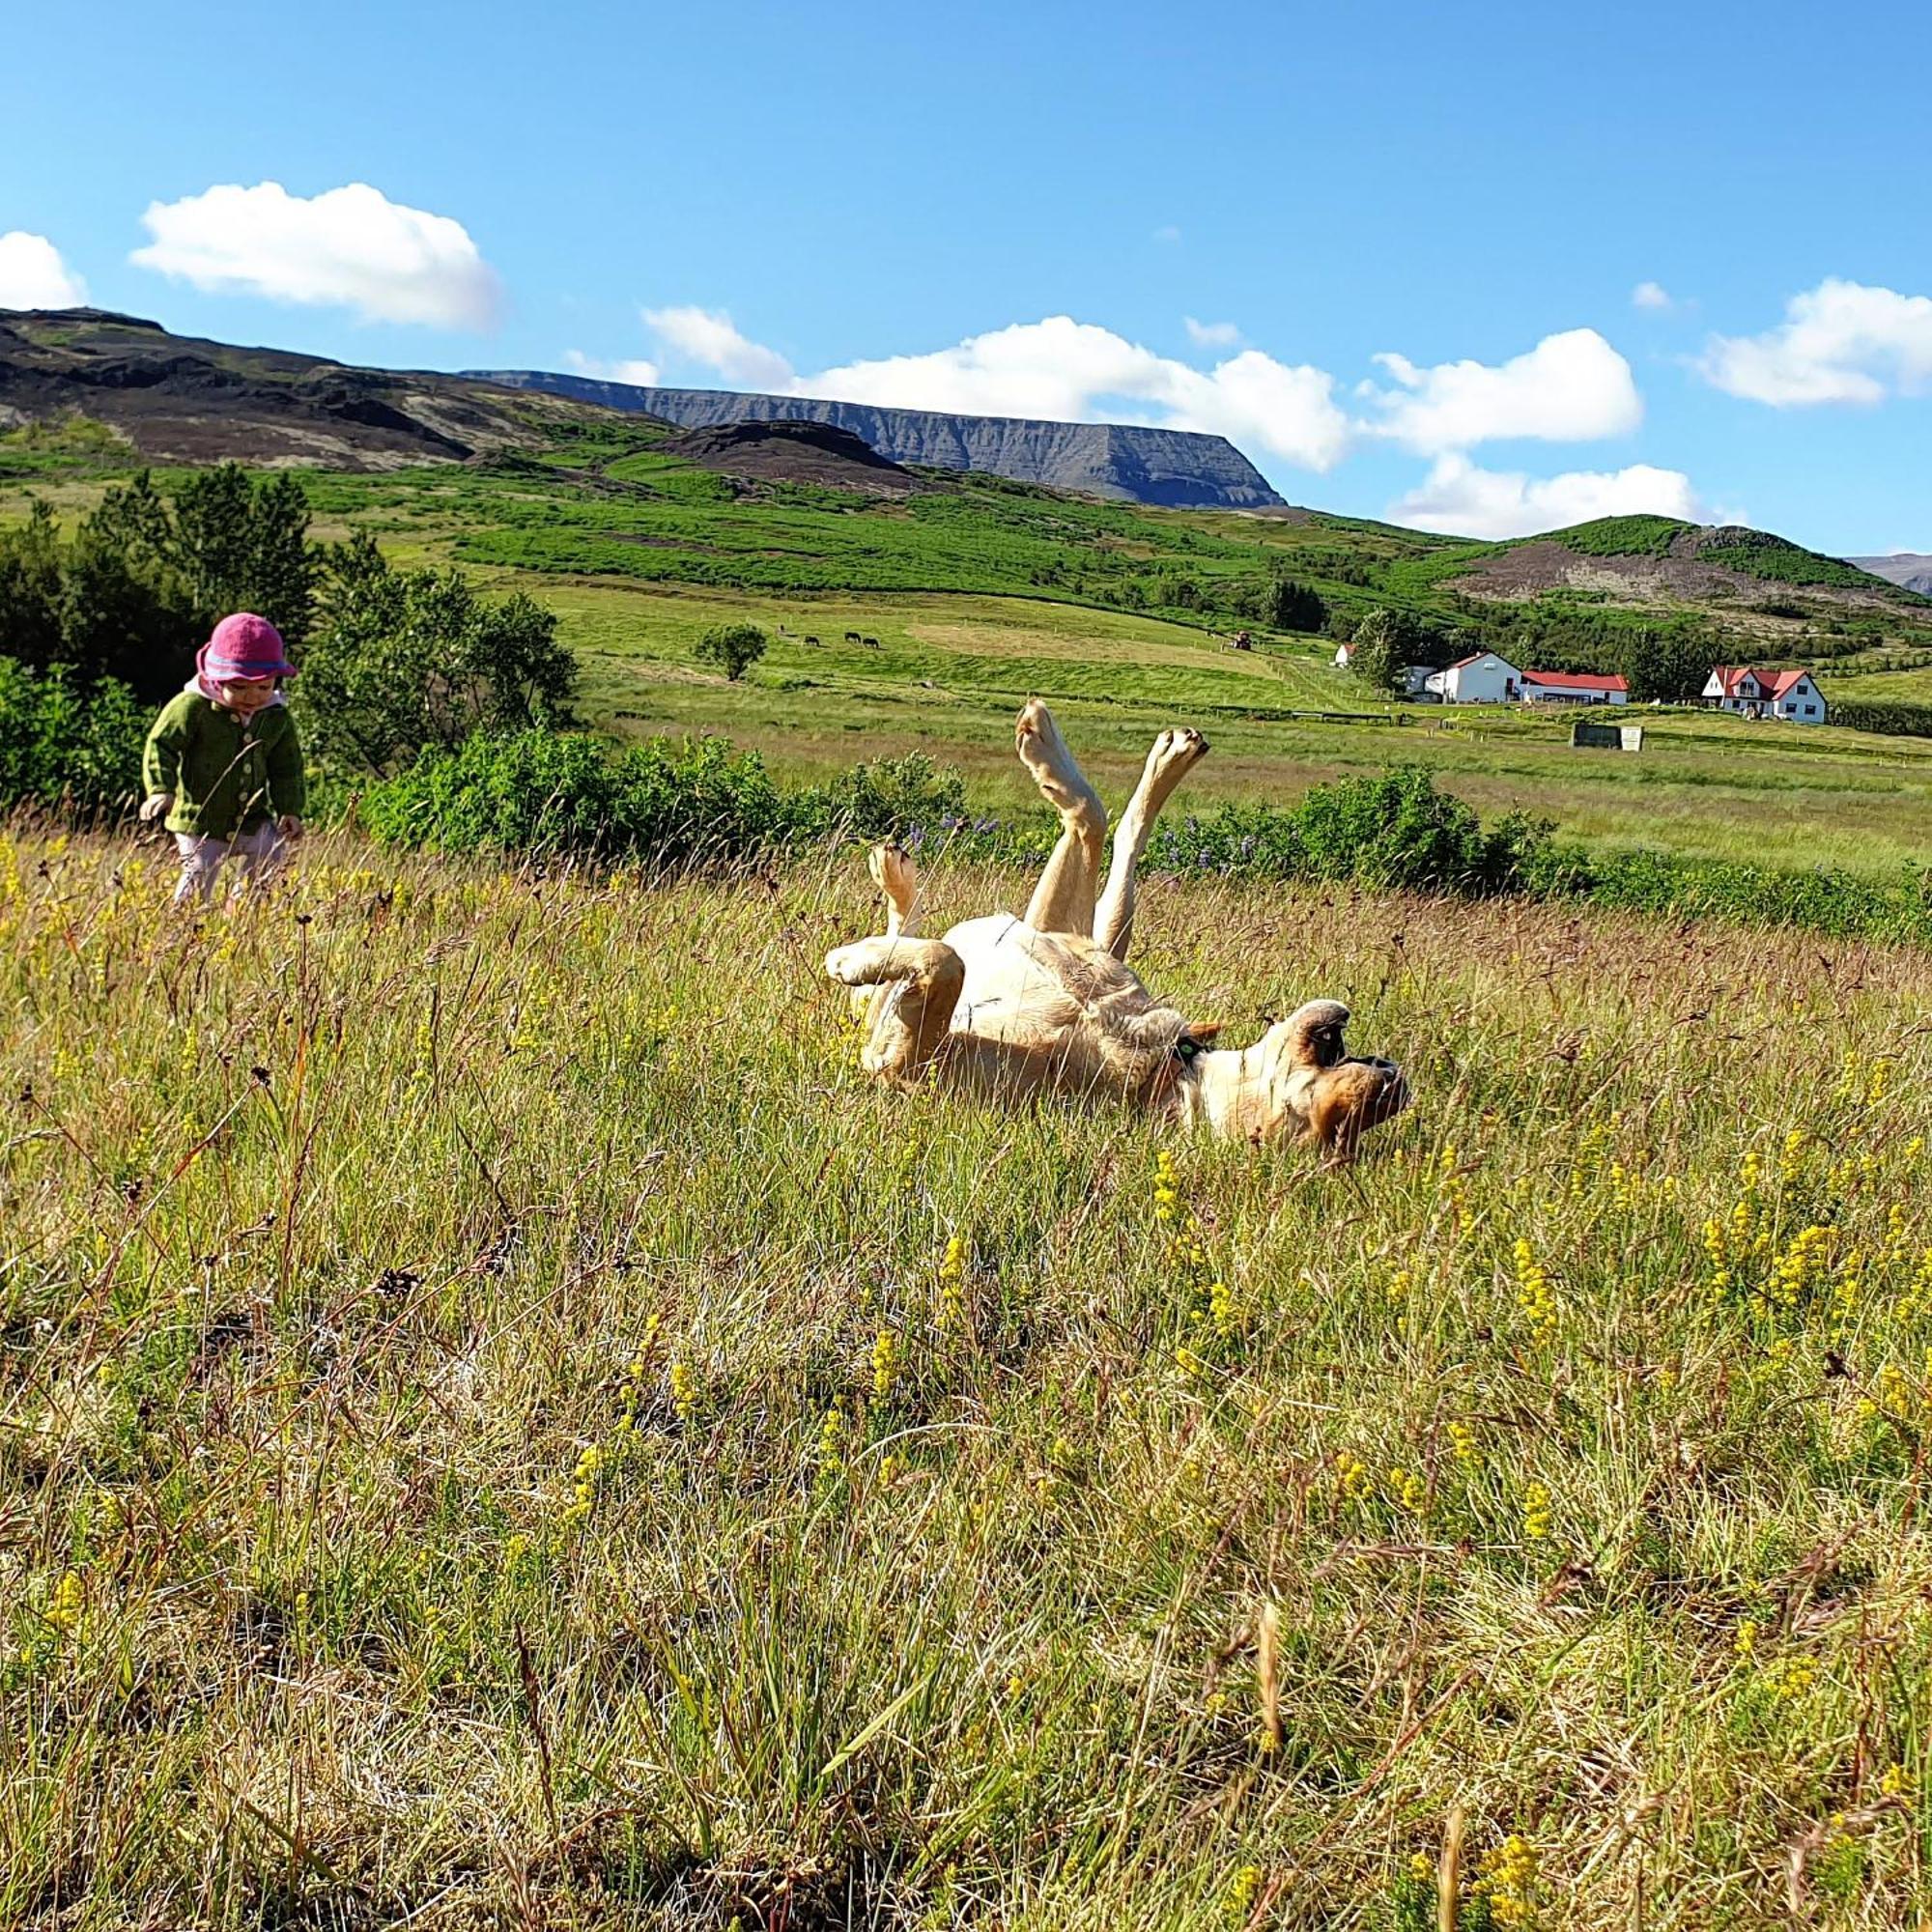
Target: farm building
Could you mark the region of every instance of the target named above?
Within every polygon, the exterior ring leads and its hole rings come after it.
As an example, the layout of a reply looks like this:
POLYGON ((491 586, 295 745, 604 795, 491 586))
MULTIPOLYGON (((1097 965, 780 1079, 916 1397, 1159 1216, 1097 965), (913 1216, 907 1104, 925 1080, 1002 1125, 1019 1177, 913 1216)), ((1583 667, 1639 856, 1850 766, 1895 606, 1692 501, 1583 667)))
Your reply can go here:
POLYGON ((1628 704, 1629 687, 1626 679, 1620 676, 1536 670, 1531 668, 1522 674, 1522 695, 1525 701, 1577 704, 1628 704))
POLYGON ((1485 651, 1467 656, 1444 669, 1430 674, 1425 686, 1448 703, 1515 703, 1522 695, 1522 673, 1495 653, 1485 651))
POLYGON ((1828 705, 1810 673, 1805 670, 1719 666, 1714 668, 1701 696, 1707 706, 1752 718, 1770 717, 1812 724, 1827 723, 1828 705))

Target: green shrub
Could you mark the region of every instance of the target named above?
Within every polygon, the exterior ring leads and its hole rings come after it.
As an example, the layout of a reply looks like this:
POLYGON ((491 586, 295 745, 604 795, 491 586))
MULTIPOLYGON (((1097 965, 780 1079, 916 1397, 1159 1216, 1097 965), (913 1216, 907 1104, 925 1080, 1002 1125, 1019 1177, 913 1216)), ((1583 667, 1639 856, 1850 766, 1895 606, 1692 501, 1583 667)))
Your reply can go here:
POLYGON ((363 820, 377 837, 390 842, 452 851, 492 851, 589 857, 609 861, 639 858, 666 865, 724 862, 750 857, 791 834, 793 807, 777 789, 754 753, 737 753, 726 741, 709 737, 675 745, 658 739, 614 754, 583 735, 531 729, 498 736, 476 734, 453 751, 428 749, 407 770, 376 785, 363 804, 363 820))
POLYGON ((1486 832, 1471 807, 1436 787, 1419 767, 1400 767, 1382 774, 1316 786, 1293 808, 1230 805, 1179 822, 1161 821, 1149 847, 1148 863, 1157 870, 1205 870, 1275 879, 1307 878, 1476 896, 1521 890, 1549 844, 1549 824, 1513 813, 1486 832))
POLYGON ((35 672, 12 659, 0 657, 0 809, 30 803, 92 812, 120 812, 133 802, 139 783, 140 756, 150 718, 146 708, 128 688, 106 679, 88 690, 64 667, 35 672))
POLYGON ((294 700, 310 749, 320 765, 342 771, 392 772, 427 746, 456 747, 477 729, 509 732, 535 725, 567 725, 579 675, 576 658, 555 639, 555 615, 522 592, 492 599, 459 570, 397 569, 364 531, 327 552, 320 622, 303 660, 294 700))
POLYGON ((966 797, 963 777, 952 767, 938 767, 924 753, 911 752, 896 759, 883 758, 862 763, 803 800, 802 823, 814 823, 866 841, 958 828, 966 818, 966 797))

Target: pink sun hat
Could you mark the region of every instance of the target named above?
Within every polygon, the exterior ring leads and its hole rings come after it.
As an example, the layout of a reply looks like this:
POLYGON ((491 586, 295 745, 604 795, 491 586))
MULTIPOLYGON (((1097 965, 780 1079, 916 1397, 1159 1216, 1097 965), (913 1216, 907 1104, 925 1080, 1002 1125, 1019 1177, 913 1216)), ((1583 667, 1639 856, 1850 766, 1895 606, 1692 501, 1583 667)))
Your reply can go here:
POLYGON ((197 671, 211 684, 227 680, 295 675, 295 667, 288 661, 283 639, 275 627, 265 618, 252 612, 238 612, 221 619, 196 657, 197 671))

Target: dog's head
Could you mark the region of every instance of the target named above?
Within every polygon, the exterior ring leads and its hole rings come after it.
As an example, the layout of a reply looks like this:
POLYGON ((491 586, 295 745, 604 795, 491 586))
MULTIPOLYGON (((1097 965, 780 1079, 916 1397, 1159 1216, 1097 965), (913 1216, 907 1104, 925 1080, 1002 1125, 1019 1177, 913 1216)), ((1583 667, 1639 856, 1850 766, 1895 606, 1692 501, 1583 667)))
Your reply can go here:
POLYGON ((1345 1039, 1350 1009, 1334 1000, 1314 1000, 1271 1026, 1244 1055, 1214 1055, 1199 1062, 1205 1086, 1219 1086, 1219 1094, 1202 1093, 1204 1110, 1220 1129, 1261 1144, 1310 1130, 1319 1095, 1329 1092, 1338 1078, 1357 1099, 1356 1118, 1365 1126, 1389 1119, 1408 1102, 1408 1092, 1399 1070, 1391 1063, 1350 1056, 1345 1039))

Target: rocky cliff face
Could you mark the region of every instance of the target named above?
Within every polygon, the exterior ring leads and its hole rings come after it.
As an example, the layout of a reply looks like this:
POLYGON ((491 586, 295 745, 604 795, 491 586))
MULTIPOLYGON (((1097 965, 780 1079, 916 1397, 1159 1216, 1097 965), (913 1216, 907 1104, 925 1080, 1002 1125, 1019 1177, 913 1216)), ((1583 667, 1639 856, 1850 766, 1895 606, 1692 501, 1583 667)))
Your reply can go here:
POLYGON ((540 371, 470 371, 469 377, 658 416, 689 428, 753 420, 797 420, 829 424, 855 434, 890 462, 988 473, 1060 489, 1171 506, 1248 508, 1278 507, 1283 501, 1234 445, 1219 436, 1120 425, 1065 423, 893 409, 811 398, 630 385, 540 371))

